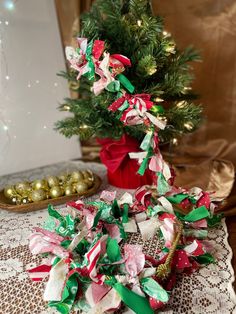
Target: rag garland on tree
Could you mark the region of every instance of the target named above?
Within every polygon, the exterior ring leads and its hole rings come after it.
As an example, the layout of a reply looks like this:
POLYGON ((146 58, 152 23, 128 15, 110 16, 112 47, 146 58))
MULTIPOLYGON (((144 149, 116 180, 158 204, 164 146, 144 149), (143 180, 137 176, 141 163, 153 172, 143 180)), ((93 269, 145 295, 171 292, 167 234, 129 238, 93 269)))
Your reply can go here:
MULTIPOLYGON (((58 74, 68 79, 73 98, 66 98, 64 103, 58 108, 63 111, 69 111, 72 115, 56 123, 56 129, 67 137, 78 135, 82 141, 92 137, 96 137, 101 139, 105 137, 114 140, 119 140, 125 133, 140 143, 145 135, 146 127, 141 123, 133 125, 129 115, 121 118, 130 122, 124 125, 117 115, 107 109, 116 99, 116 94, 105 91, 100 93, 111 81, 117 81, 107 88, 111 90, 118 89, 119 84, 126 89, 129 94, 149 94, 154 105, 151 110, 153 115, 166 122, 166 128, 159 131, 159 138, 162 143, 176 142, 184 134, 193 132, 200 125, 202 107, 192 101, 197 97, 190 88, 193 77, 191 69, 192 61, 199 61, 199 57, 195 50, 189 47, 180 51, 170 33, 165 31, 162 18, 153 14, 150 0, 95 0, 89 12, 82 15, 80 33, 77 37, 87 38, 90 46, 86 50, 86 41, 82 43, 79 55, 79 64, 74 63, 68 71, 58 74), (109 65, 111 71, 107 71, 108 55, 99 66, 93 64, 93 60, 100 62, 100 50, 93 55, 91 43, 95 39, 99 39, 105 42, 106 49, 110 52, 109 65), (93 85, 94 71, 101 79, 93 85), (131 60, 132 68, 129 60, 118 54, 126 55, 131 60), (129 81, 126 80, 122 74, 125 66, 125 75, 129 81), (81 66, 86 58, 88 65, 81 66), (78 72, 81 79, 78 84, 78 72)), ((130 104, 134 103, 139 100, 129 99, 129 95, 123 95, 130 104)), ((75 50, 68 47, 67 52, 78 57, 75 50)), ((144 95, 144 99, 138 96, 148 104, 148 100, 144 95)))
POLYGON ((30 239, 30 248, 33 254, 48 253, 47 257, 42 265, 28 271, 33 280, 40 280, 49 274, 49 278, 43 298, 61 313, 69 313, 73 308, 89 314, 131 310, 139 314, 153 313, 167 303, 176 278, 176 274, 180 272, 192 273, 203 264, 214 262, 210 245, 203 241, 207 236, 207 228, 216 225, 221 217, 213 215, 215 206, 211 201, 209 195, 198 188, 187 190, 174 186, 174 172, 162 158, 158 145, 158 131, 165 128, 165 122, 153 114, 155 106, 149 94, 133 94, 134 88, 131 82, 122 74, 127 66, 131 66, 130 60, 123 55, 104 53, 104 42, 99 40, 89 42, 84 38, 78 38, 78 49, 70 47, 66 49, 66 55, 71 65, 78 73, 78 79, 82 76, 86 76, 93 81, 92 91, 97 95, 106 90, 114 94, 116 99, 109 107, 110 111, 114 112, 123 124, 127 126, 144 125, 146 134, 140 146, 143 151, 131 153, 130 157, 139 160, 140 166, 138 172, 142 175, 147 169, 152 173, 153 185, 140 187, 136 192, 134 198, 126 192, 120 200, 115 199, 115 192, 103 192, 99 200, 92 202, 72 202, 67 204, 68 214, 64 216, 50 206, 48 209, 51 219, 44 224, 44 229, 36 228, 30 239), (140 245, 127 244, 128 232, 137 232, 138 227, 145 241, 153 237, 159 232, 163 247, 158 253, 157 258, 145 255, 140 245))

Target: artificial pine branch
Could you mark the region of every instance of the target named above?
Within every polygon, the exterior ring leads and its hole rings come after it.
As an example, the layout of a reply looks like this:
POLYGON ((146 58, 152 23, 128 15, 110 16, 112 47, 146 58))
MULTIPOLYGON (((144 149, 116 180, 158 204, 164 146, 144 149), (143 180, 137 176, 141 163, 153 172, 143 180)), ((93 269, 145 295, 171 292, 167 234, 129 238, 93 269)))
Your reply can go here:
MULTIPOLYGON (((135 87, 135 93, 148 93, 152 95, 152 100, 163 107, 166 112, 159 114, 168 120, 166 129, 160 132, 160 141, 167 142, 174 138, 193 131, 200 125, 202 108, 191 101, 197 97, 190 87, 193 79, 192 62, 200 60, 199 56, 193 48, 189 47, 181 51, 177 47, 171 35, 164 31, 163 19, 152 14, 151 0, 96 0, 90 11, 82 17, 80 37, 85 37, 89 40, 99 39, 105 41, 107 50, 111 53, 120 53, 131 59, 132 67, 126 69, 125 74, 135 87), (165 101, 158 103, 160 98, 165 101)), ((64 77, 68 80, 70 88, 78 93, 79 99, 66 99, 58 110, 69 110, 74 117, 64 119, 56 124, 56 129, 66 136, 78 135, 85 140, 91 136, 119 138, 125 132, 142 141, 145 130, 141 126, 124 127, 115 114, 110 112, 106 109, 115 99, 113 94, 105 91, 100 96, 95 96, 91 91, 92 82, 83 77, 77 82, 77 74, 72 69, 67 72, 60 72, 59 75, 64 77)))

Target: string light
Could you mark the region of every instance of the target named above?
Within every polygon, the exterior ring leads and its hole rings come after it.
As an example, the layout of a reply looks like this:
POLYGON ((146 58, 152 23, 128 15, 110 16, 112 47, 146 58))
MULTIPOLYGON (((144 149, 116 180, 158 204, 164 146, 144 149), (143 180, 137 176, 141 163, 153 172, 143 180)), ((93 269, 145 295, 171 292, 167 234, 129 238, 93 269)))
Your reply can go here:
POLYGON ((193 128, 193 124, 190 122, 186 122, 188 123, 184 123, 184 127, 189 131, 191 131, 193 128))
POLYGON ((63 110, 68 111, 70 110, 70 106, 68 105, 64 105, 63 108, 63 110))
POLYGON ((169 32, 165 31, 162 32, 162 33, 164 37, 170 37, 171 35, 169 32))
POLYGON ((9 23, 8 21, 7 21, 5 21, 5 25, 7 25, 8 27, 9 23))
POLYGON ((184 107, 186 102, 185 101, 182 101, 178 102, 176 106, 179 108, 183 108, 184 107))
POLYGON ((54 86, 57 87, 58 85, 57 81, 56 83, 55 81, 54 86))
POLYGON ((5 77, 6 80, 9 80, 10 78, 7 74, 5 77))
POLYGON ((8 130, 8 126, 6 125, 3 126, 4 131, 7 131, 8 130))
POLYGON ((85 124, 84 124, 80 126, 80 129, 87 129, 89 126, 85 124))
POLYGON ((157 97, 153 100, 156 102, 163 102, 164 100, 164 99, 157 97))
POLYGON ((192 90, 192 87, 184 87, 184 90, 188 91, 186 90, 192 90))
POLYGON ((173 138, 172 141, 173 144, 176 145, 178 144, 178 142, 177 138, 173 138))
POLYGON ((138 19, 137 24, 140 28, 142 24, 142 22, 143 21, 139 20, 138 19))
POLYGON ((148 72, 149 75, 152 75, 157 72, 157 69, 153 67, 149 69, 148 72))
POLYGON ((45 125, 42 127, 45 129, 47 129, 47 126, 45 125))

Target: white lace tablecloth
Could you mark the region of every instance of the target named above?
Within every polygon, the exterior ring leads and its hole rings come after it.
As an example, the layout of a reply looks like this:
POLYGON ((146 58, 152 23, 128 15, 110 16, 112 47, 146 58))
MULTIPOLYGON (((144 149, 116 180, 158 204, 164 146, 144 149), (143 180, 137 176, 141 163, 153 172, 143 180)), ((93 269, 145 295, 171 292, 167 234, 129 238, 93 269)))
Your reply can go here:
MULTIPOLYGON (((39 264, 40 258, 31 255, 28 248, 28 237, 32 231, 33 227, 42 225, 47 216, 47 209, 24 214, 17 214, 12 212, 8 212, 0 209, 0 314, 45 314, 54 313, 52 309, 48 309, 42 298, 45 283, 41 282, 34 282, 30 281, 27 275, 26 270, 39 264)), ((236 296, 232 286, 234 279, 234 273, 231 264, 232 252, 227 240, 228 234, 224 219, 221 225, 217 228, 210 230, 209 235, 209 239, 212 243, 215 249, 215 256, 218 260, 216 264, 213 264, 203 268, 190 276, 186 275, 180 275, 168 306, 161 313, 169 314, 172 313, 186 313, 193 314, 198 313, 225 314, 236 313, 236 296)), ((40 178, 49 174, 57 174, 67 170, 79 168, 90 168, 104 179, 101 189, 115 190, 115 188, 107 184, 104 167, 100 164, 92 163, 84 163, 80 161, 59 164, 0 178, 0 189, 4 187, 5 185, 26 179, 32 180, 36 178, 40 178)), ((158 246, 158 240, 153 240, 143 244, 146 252, 154 255, 158 246)), ((141 237, 137 234, 131 237, 131 242, 138 242, 142 243, 141 237)), ((118 197, 123 191, 118 189, 118 197)), ((97 198, 99 193, 90 198, 97 198)))

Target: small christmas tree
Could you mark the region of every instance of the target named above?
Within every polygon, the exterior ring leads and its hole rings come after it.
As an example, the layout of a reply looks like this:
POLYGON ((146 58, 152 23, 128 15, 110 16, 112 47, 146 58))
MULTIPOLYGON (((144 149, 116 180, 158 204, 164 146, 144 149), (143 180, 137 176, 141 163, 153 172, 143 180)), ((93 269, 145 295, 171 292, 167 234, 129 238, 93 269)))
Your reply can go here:
MULTIPOLYGON (((162 18, 153 15, 151 2, 147 0, 97 0, 93 5, 90 12, 83 15, 80 37, 86 37, 90 41, 96 39, 105 40, 106 48, 112 54, 121 54, 131 59, 132 67, 126 69, 124 74, 135 87, 134 93, 139 94, 143 93, 150 94, 155 104, 151 113, 167 122, 166 128, 159 131, 159 138, 161 142, 168 142, 194 130, 198 127, 201 121, 201 106, 194 104, 193 101, 196 97, 190 86, 193 78, 191 71, 191 61, 199 61, 199 55, 190 47, 182 51, 178 49, 171 35, 164 30, 162 18)), ((108 91, 95 96, 91 89, 93 81, 83 76, 78 84, 77 77, 77 71, 70 69, 66 72, 59 73, 68 79, 71 89, 79 94, 77 98, 66 98, 64 103, 60 106, 60 110, 66 110, 72 112, 74 117, 69 117, 56 123, 56 129, 67 137, 79 135, 82 140, 95 136, 100 138, 107 137, 117 139, 125 133, 141 141, 146 133, 144 125, 124 126, 117 114, 106 109, 116 100, 117 95, 108 91)))

